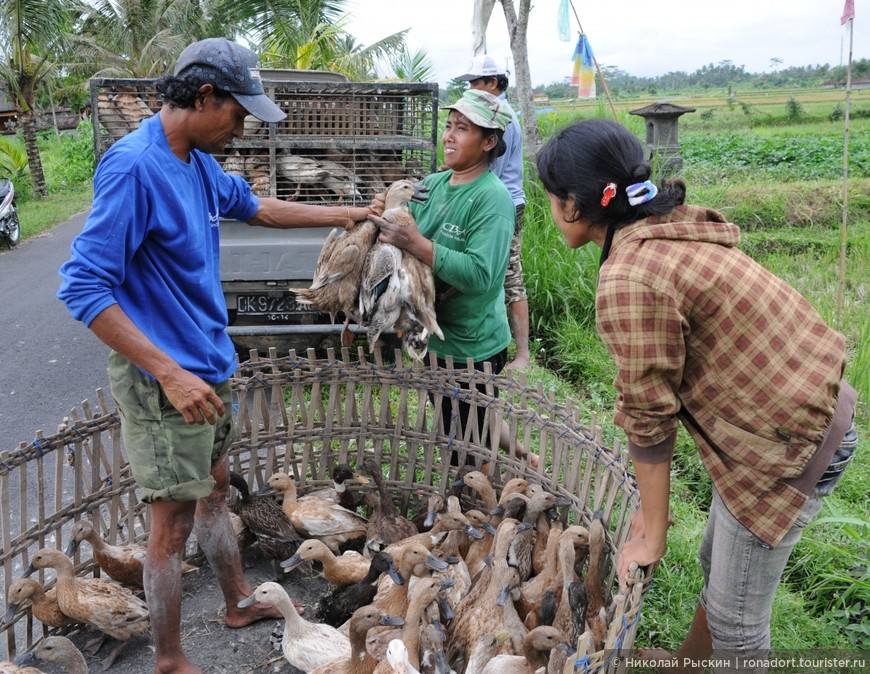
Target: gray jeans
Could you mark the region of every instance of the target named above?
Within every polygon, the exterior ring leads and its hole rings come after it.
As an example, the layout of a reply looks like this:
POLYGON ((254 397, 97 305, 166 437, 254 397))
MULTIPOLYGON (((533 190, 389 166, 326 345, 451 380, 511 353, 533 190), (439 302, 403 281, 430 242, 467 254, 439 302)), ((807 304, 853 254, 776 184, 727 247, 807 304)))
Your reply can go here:
MULTIPOLYGON (((699 556, 704 576, 704 586, 701 593, 701 603, 705 607, 715 656, 738 654, 748 658, 766 655, 770 647, 770 621, 773 598, 786 564, 805 527, 816 517, 821 509, 823 496, 830 494, 853 455, 857 442, 854 422, 836 453, 830 467, 820 481, 794 525, 776 548, 768 548, 730 514, 714 487, 710 513, 699 556)), ((736 659, 725 658, 736 667, 712 668, 713 673, 736 672, 764 672, 759 666, 740 667, 736 659)))

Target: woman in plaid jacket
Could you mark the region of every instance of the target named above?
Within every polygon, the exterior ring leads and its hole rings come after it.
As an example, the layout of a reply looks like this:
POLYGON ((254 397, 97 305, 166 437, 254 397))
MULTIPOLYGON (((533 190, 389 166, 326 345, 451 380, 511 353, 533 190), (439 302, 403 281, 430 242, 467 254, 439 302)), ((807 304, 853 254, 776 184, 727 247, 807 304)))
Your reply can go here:
POLYGON ((792 549, 853 456, 857 438, 854 425, 855 392, 843 378, 846 359, 844 337, 827 326, 805 297, 738 250, 739 229, 714 210, 684 204, 685 186, 680 180, 655 186, 640 140, 616 122, 595 119, 576 123, 554 136, 537 157, 538 172, 550 199, 552 215, 568 246, 577 247, 593 242, 603 249, 596 301, 596 327, 617 365, 615 422, 626 432, 642 504, 632 523, 632 536, 619 553, 616 569, 623 580, 632 561, 642 566, 657 562, 665 555, 671 461, 679 421, 692 436, 713 484, 713 497, 700 555, 705 581, 691 631, 672 662, 684 671, 698 671, 693 662, 714 652, 750 655, 767 652, 770 645, 770 615, 774 593, 792 549))

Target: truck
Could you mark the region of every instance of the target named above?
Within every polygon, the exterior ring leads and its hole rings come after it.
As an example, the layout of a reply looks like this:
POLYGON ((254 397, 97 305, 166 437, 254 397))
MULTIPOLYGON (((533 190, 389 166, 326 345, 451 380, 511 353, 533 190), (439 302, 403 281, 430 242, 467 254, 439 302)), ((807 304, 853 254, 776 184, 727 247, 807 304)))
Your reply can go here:
MULTIPOLYGON (((351 83, 339 74, 323 71, 260 69, 265 91, 288 116, 278 123, 265 123, 248 116, 244 138, 235 140, 224 152, 213 155, 227 172, 243 176, 257 195, 315 204, 349 206, 365 205, 397 179, 419 179, 436 170, 437 150, 438 85, 430 83, 351 83)), ((224 218, 220 224, 220 277, 228 315, 228 331, 241 357, 250 351, 319 349, 340 344, 341 316, 333 325, 329 317, 298 301, 295 291, 312 283, 316 261, 329 230, 325 228, 276 229, 257 227, 224 218)), ((158 112, 162 104, 154 89, 155 78, 93 78, 89 81, 96 160, 118 139, 138 127, 141 120, 158 112)))

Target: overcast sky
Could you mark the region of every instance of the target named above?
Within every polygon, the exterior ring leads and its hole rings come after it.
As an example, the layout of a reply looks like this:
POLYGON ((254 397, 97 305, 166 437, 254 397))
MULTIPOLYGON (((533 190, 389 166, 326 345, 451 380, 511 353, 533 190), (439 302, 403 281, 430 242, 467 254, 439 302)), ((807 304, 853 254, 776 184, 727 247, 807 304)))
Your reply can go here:
MULTIPOLYGON (((848 62, 849 32, 839 23, 846 0, 572 0, 600 66, 611 65, 636 76, 656 76, 672 71, 692 72, 706 64, 729 60, 751 72, 771 71, 771 59, 782 59, 781 67, 824 64, 837 65, 848 62)), ((435 66, 436 80, 443 86, 453 77, 465 72, 472 54, 471 23, 474 0, 349 0, 348 31, 365 45, 409 27, 407 41, 412 50, 424 48, 435 66)), ((578 21, 570 10, 572 41, 560 42, 558 27, 558 0, 533 0, 528 32, 528 48, 532 81, 535 86, 556 82, 571 74, 571 59, 578 32, 578 21)), ((487 52, 513 68, 502 4, 496 2, 487 33, 487 52)), ((870 0, 855 0, 853 60, 870 57, 870 0)))

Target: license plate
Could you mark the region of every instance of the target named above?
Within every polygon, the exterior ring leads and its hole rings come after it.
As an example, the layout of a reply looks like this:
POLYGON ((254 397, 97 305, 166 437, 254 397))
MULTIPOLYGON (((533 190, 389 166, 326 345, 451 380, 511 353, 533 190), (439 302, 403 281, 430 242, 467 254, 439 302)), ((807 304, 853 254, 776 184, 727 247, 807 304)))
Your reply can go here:
POLYGON ((262 294, 238 295, 237 300, 237 314, 247 316, 268 316, 272 320, 278 320, 290 314, 309 313, 313 311, 311 306, 298 302, 296 296, 291 293, 285 293, 280 295, 262 294))

